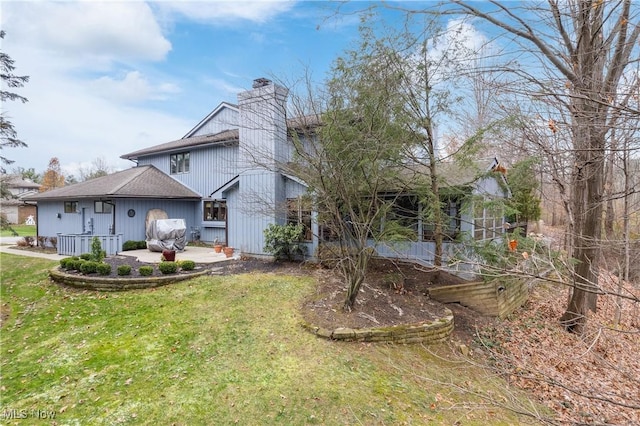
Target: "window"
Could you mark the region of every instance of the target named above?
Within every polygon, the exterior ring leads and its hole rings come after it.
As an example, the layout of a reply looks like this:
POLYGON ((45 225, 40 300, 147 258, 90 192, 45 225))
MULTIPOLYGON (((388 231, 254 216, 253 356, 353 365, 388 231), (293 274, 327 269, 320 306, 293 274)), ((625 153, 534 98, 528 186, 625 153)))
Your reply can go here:
POLYGON ((287 200, 287 224, 291 224, 295 225, 302 224, 304 228, 304 232, 303 239, 306 241, 312 241, 312 232, 311 225, 312 221, 311 208, 311 202, 300 197, 287 200))
POLYGON ((97 214, 108 214, 112 213, 112 204, 102 201, 95 201, 94 204, 94 212, 97 214))
POLYGON ((503 225, 503 208, 499 205, 477 201, 474 207, 474 238, 477 240, 482 240, 496 238, 502 235, 504 230, 503 225))
MULTIPOLYGON (((461 200, 456 197, 447 197, 441 202, 442 214, 443 214, 442 229, 444 240, 453 240, 458 237, 460 231, 461 221, 461 200)), ((435 234, 434 232, 435 228, 435 224, 426 219, 423 223, 423 241, 430 241, 434 240, 435 234)))
POLYGON ((78 202, 76 201, 65 201, 64 204, 64 212, 67 213, 76 213, 78 210, 78 202))
POLYGON ((171 154, 170 157, 170 173, 175 174, 188 173, 190 168, 190 152, 181 152, 183 153, 171 154))
POLYGON ((417 197, 413 196, 406 196, 402 195, 394 199, 390 214, 387 217, 388 220, 393 220, 400 226, 411 233, 409 238, 413 241, 417 241, 419 223, 418 219, 419 213, 419 205, 417 197))
POLYGON ((220 200, 212 200, 208 201, 204 201, 203 206, 203 221, 225 221, 227 216, 227 212, 226 201, 220 200))

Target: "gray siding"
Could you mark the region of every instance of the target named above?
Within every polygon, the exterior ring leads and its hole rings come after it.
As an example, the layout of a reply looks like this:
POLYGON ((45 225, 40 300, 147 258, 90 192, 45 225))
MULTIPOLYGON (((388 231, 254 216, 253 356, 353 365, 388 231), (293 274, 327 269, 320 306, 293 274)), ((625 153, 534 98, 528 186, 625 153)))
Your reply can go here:
POLYGON ((190 169, 189 173, 176 174, 172 175, 170 173, 169 153, 159 154, 139 158, 139 165, 152 165, 168 175, 179 181, 202 196, 207 197, 215 190, 239 173, 238 162, 238 147, 234 145, 232 146, 211 146, 206 148, 194 149, 190 149, 190 169))
POLYGON ((190 136, 201 136, 220 133, 225 130, 235 129, 238 128, 238 111, 227 107, 222 107, 217 113, 204 123, 190 136))
MULTIPOLYGON (((39 201, 38 206, 38 235, 50 237, 59 234, 71 234, 90 233, 96 235, 109 235, 113 219, 112 214, 95 214, 93 200, 79 200, 78 205, 78 213, 64 213, 64 203, 60 201, 53 202, 49 201, 39 201), (88 224, 91 220, 93 224, 93 230, 88 224), (84 227, 83 224, 83 208, 84 210, 84 227)), ((184 218, 187 224, 187 231, 189 241, 191 228, 199 225, 194 216, 200 201, 161 200, 118 199, 113 201, 115 205, 115 232, 123 235, 124 240, 145 240, 145 221, 147 212, 151 209, 157 208, 165 210, 170 218, 184 218), (130 218, 127 214, 129 209, 135 210, 135 216, 130 218)))

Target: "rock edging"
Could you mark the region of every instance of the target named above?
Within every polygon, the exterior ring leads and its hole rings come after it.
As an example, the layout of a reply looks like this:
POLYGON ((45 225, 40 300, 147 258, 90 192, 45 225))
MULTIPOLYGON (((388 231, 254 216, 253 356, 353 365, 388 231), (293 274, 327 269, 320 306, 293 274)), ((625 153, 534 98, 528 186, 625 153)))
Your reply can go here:
POLYGON ((60 266, 49 270, 49 277, 55 282, 76 288, 100 291, 123 291, 128 290, 152 288, 161 286, 190 279, 207 274, 211 270, 207 269, 187 274, 175 274, 163 276, 135 277, 126 277, 116 278, 98 277, 82 275, 75 275, 67 274, 60 270, 60 266))
POLYGON ((307 330, 319 337, 331 340, 362 342, 379 342, 402 343, 406 344, 415 343, 425 343, 429 344, 440 343, 448 339, 454 328, 454 319, 453 314, 450 309, 445 308, 447 313, 442 317, 436 320, 423 322, 419 323, 380 327, 366 328, 349 328, 341 327, 331 330, 313 325, 305 322, 301 325, 307 330))

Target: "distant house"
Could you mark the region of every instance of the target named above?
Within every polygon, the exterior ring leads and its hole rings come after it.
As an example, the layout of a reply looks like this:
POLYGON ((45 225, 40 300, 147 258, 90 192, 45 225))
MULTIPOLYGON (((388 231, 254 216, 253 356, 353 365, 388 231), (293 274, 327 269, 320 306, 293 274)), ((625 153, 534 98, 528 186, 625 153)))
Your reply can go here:
MULTIPOLYGON (((170 218, 182 218, 186 221, 189 238, 210 242, 219 241, 235 248, 245 255, 265 256, 263 231, 270 224, 303 223, 307 230, 305 235, 310 253, 314 253, 320 241, 314 212, 300 202, 307 189, 305 182, 277 170, 276 161, 287 161, 293 158, 293 146, 289 136, 302 124, 300 118, 286 119, 287 90, 265 79, 257 79, 251 89, 238 94, 237 104, 223 102, 202 120, 182 138, 131 152, 121 156, 136 164, 133 168, 103 177, 46 192, 28 197, 38 204, 38 235, 115 235, 122 240, 144 240, 147 219, 162 211, 170 218)), ((476 238, 493 238, 503 233, 503 214, 490 213, 480 204, 465 212, 459 199, 452 202, 447 211, 450 216, 452 233, 466 233, 476 238)), ((497 159, 489 159, 478 169, 454 169, 452 164, 448 173, 450 184, 466 188, 467 193, 483 197, 505 197, 504 175, 490 172, 498 167, 497 159)), ((416 240, 400 251, 393 247, 380 247, 380 255, 428 260, 432 258, 433 245, 427 224, 416 223, 416 240)))
POLYGON ((23 179, 20 175, 4 175, 2 179, 12 196, 9 198, 5 198, 0 201, 1 210, 2 214, 6 215, 7 219, 10 224, 24 224, 31 216, 35 221, 36 213, 36 209, 34 205, 25 204, 24 198, 37 193, 39 189, 40 185, 31 181, 23 179))

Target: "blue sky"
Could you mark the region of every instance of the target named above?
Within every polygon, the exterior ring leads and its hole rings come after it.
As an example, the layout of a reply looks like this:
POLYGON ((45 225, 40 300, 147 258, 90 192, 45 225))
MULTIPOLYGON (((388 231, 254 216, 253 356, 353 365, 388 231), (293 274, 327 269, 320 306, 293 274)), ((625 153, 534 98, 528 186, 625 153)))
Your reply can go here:
MULTIPOLYGON (((80 167, 87 169, 94 158, 102 158, 116 169, 130 167, 132 163, 119 159, 120 155, 149 146, 180 138, 222 101, 236 102, 236 93, 251 86, 252 80, 259 77, 295 79, 308 67, 317 81, 323 79, 333 60, 357 40, 358 15, 352 14, 332 14, 337 4, 326 2, 288 1, 266 2, 219 1, 179 2, 162 1, 92 2, 8 1, 1 4, 1 28, 7 32, 1 48, 15 60, 17 75, 30 75, 30 83, 16 91, 30 100, 23 105, 13 101, 2 107, 29 148, 11 148, 4 150, 3 155, 16 161, 6 169, 17 166, 44 171, 51 157, 58 157, 65 173, 77 175, 80 167)), ((347 9, 364 8, 367 3, 354 1, 347 9)))

